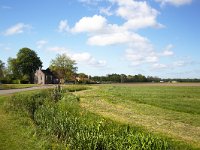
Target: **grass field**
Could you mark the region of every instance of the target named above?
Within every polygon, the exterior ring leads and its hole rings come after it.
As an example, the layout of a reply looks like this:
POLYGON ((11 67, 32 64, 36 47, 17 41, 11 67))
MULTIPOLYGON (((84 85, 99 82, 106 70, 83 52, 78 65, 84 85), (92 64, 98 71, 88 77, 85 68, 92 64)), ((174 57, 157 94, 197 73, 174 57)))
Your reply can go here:
POLYGON ((134 84, 122 85, 110 85, 100 86, 91 91, 87 91, 79 93, 79 95, 81 98, 81 106, 91 111, 99 114, 103 116, 119 122, 125 123, 142 127, 150 131, 164 135, 173 139, 177 141, 183 141, 183 143, 187 143, 192 146, 200 148, 200 92, 200 88, 199 84, 175 84, 177 85, 169 84, 134 84))
POLYGON ((0 146, 4 149, 34 149, 35 146, 39 149, 181 149, 200 149, 200 88, 199 84, 121 84, 117 85, 73 86, 64 86, 61 93, 57 93, 57 89, 24 92, 21 94, 16 94, 10 98, 7 96, 0 96, 0 119, 4 121, 0 121, 0 146), (7 114, 4 110, 8 110, 7 114))

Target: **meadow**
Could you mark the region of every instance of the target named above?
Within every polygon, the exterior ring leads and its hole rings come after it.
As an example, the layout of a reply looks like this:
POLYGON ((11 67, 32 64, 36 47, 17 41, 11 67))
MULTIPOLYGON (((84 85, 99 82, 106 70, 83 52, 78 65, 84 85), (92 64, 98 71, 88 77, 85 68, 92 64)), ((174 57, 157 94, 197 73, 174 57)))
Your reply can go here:
MULTIPOLYGON (((26 142, 29 149, 36 147, 39 149, 122 149, 182 149, 200 149, 200 94, 200 86, 182 85, 177 86, 149 85, 138 84, 128 85, 120 85, 96 85, 92 86, 70 85, 63 86, 60 90, 59 88, 52 89, 19 93, 8 97, 0 103, 6 112, 4 116, 14 118, 15 123, 14 130, 17 128, 16 137, 21 135, 22 139, 30 139, 26 142)), ((4 126, 0 123, 2 127, 1 131, 9 140, 9 135, 6 135, 2 130, 8 126, 4 126)), ((6 143, 1 140, 0 145, 5 147, 6 143)), ((8 123, 12 125, 12 120, 8 123)), ((6 97, 0 97, 0 100, 6 97)))
POLYGON ((200 88, 199 84, 138 84, 122 85, 112 85, 100 86, 94 90, 82 93, 79 95, 82 100, 81 106, 85 108, 100 115, 122 123, 130 124, 136 126, 142 127, 154 133, 158 133, 159 135, 163 135, 181 143, 181 142, 186 143, 195 147, 200 148, 200 92, 200 88))

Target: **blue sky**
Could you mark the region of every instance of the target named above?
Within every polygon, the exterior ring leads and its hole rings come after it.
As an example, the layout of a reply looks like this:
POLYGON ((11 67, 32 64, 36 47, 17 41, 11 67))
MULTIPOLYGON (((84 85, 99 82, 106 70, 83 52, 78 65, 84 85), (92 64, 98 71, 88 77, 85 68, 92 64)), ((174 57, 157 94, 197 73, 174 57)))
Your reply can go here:
POLYGON ((90 75, 104 75, 113 73, 136 74, 142 74, 148 76, 158 76, 164 78, 200 78, 200 59, 199 61, 200 51, 199 47, 200 41, 200 16, 200 0, 117 0, 29 0, 0 0, 0 60, 7 62, 8 57, 15 57, 20 48, 26 47, 35 50, 43 62, 43 68, 47 68, 51 60, 55 58, 57 54, 65 54, 77 61, 78 72, 83 72, 90 75))

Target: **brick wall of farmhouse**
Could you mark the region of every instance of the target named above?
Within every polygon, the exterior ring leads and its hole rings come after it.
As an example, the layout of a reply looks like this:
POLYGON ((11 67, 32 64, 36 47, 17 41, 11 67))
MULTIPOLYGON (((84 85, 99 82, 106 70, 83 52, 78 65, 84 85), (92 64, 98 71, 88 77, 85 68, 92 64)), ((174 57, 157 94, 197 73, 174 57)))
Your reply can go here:
POLYGON ((35 74, 35 83, 38 84, 45 84, 45 75, 41 70, 37 70, 35 74))

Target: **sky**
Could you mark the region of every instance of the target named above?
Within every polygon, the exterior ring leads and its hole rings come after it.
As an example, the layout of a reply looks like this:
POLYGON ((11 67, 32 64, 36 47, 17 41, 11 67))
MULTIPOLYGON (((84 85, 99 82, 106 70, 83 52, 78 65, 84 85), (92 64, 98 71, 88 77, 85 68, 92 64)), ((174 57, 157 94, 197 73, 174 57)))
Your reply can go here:
POLYGON ((35 51, 43 62, 43 69, 48 68, 52 59, 55 59, 58 54, 65 54, 76 61, 79 73, 83 72, 89 75, 105 75, 114 73, 131 75, 140 74, 147 76, 157 76, 163 78, 200 78, 200 27, 200 0, 33 0, 0 0, 0 60, 6 63, 9 57, 15 58, 18 51, 23 47, 27 47, 35 51))

